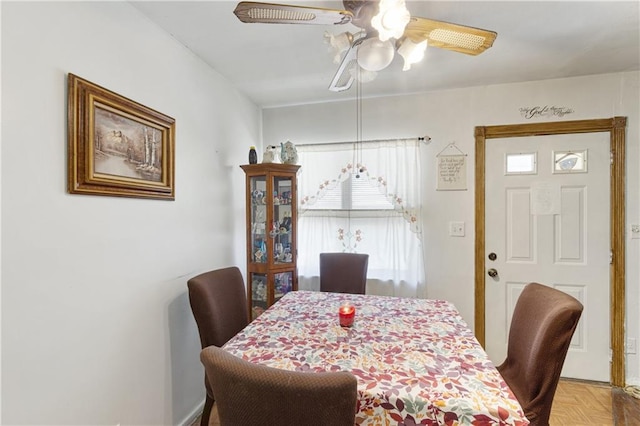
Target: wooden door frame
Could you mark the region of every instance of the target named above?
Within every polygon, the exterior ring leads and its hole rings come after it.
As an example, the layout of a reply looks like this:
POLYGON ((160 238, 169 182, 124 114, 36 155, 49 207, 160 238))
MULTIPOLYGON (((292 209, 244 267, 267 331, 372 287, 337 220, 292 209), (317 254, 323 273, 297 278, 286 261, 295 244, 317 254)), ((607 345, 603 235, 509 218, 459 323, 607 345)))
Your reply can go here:
POLYGON ((624 325, 625 317, 625 171, 626 117, 614 117, 606 119, 600 119, 506 125, 480 126, 475 127, 475 319, 475 334, 481 345, 485 345, 485 219, 485 179, 486 143, 490 139, 535 136, 603 132, 609 132, 610 136, 611 167, 610 172, 610 244, 612 256, 610 268, 610 328, 611 362, 610 383, 614 386, 625 387, 624 325))

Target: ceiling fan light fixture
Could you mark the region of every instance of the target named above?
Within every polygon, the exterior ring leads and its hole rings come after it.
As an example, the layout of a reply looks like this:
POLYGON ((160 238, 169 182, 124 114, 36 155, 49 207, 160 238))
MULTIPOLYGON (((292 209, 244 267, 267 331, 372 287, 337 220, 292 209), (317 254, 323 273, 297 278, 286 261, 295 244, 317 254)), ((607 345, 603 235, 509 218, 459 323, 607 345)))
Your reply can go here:
POLYGON ((371 71, 379 71, 387 67, 392 62, 394 55, 394 47, 390 40, 382 41, 376 37, 372 37, 362 42, 358 48, 357 55, 357 62, 364 70, 371 71))
POLYGON ((371 23, 372 27, 378 31, 380 40, 385 41, 394 38, 398 39, 402 37, 405 29, 411 18, 410 14, 406 7, 404 0, 380 0, 379 5, 379 13, 372 18, 371 23))
POLYGON ((424 58, 426 49, 428 44, 427 39, 419 43, 415 43, 411 40, 409 38, 405 38, 401 43, 398 49, 398 53, 403 57, 404 61, 403 71, 406 71, 410 69, 412 64, 420 62, 424 58))
POLYGON ((350 48, 353 42, 353 34, 347 31, 336 35, 332 34, 325 30, 324 37, 325 41, 329 46, 329 52, 334 56, 333 61, 336 64, 340 62, 341 60, 342 53, 350 48))
POLYGON ((372 75, 390 65, 397 49, 404 60, 403 70, 409 70, 412 64, 419 62, 424 54, 427 46, 475 56, 492 47, 497 36, 496 32, 448 22, 412 16, 406 8, 406 0, 342 0, 344 10, 308 6, 264 3, 244 0, 239 2, 233 12, 241 22, 248 23, 333 25, 351 24, 360 29, 358 33, 350 34, 346 32, 335 36, 325 33, 325 42, 330 45, 329 51, 335 62, 340 64, 329 86, 329 90, 336 92, 348 90, 357 76, 359 82, 370 79, 372 75))

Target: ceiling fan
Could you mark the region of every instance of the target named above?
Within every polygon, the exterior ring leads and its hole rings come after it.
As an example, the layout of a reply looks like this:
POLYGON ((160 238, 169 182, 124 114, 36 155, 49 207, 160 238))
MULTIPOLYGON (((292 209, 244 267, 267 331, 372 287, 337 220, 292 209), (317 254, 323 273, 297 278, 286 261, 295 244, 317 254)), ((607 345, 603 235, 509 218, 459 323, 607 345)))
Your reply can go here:
POLYGON ((391 64, 396 50, 405 60, 404 70, 409 69, 411 64, 421 60, 427 45, 470 55, 478 55, 492 46, 497 34, 496 32, 452 23, 411 16, 405 6, 405 0, 343 0, 344 10, 243 1, 238 4, 234 11, 239 20, 246 23, 341 25, 350 23, 363 30, 354 36, 347 32, 340 35, 346 42, 345 53, 338 69, 329 87, 333 91, 342 91, 350 88, 357 74, 351 71, 356 68, 373 74, 391 64))

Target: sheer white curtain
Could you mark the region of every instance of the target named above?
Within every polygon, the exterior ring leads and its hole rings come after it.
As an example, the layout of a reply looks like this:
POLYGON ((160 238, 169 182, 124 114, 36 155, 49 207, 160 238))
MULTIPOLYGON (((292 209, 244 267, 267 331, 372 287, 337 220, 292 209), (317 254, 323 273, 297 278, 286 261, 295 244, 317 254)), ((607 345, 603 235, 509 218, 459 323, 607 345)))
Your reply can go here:
POLYGON ((319 253, 324 252, 356 252, 369 254, 367 293, 408 297, 425 297, 420 218, 421 214, 420 140, 397 140, 331 144, 298 145, 300 170, 298 180, 298 259, 299 289, 319 289, 319 253))

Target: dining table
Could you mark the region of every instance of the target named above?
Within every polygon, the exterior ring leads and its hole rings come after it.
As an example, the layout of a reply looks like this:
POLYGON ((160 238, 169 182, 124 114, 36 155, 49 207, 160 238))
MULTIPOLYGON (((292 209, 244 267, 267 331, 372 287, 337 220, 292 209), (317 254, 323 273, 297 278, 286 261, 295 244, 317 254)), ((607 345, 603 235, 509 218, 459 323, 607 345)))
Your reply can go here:
POLYGON ((525 425, 529 424, 518 401, 452 302, 443 300, 307 291, 293 291, 286 294, 223 346, 228 352, 251 362, 281 369, 313 372, 348 371, 357 378, 358 400, 355 425, 525 425), (341 325, 339 311, 346 303, 356 310, 351 326, 341 325))

